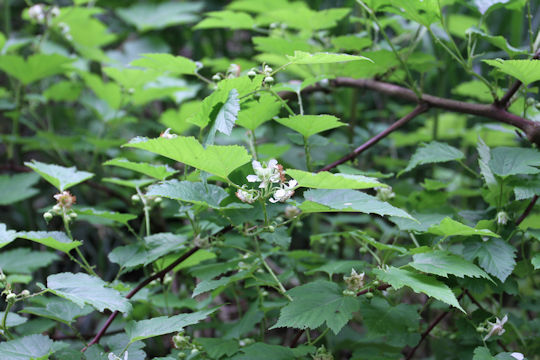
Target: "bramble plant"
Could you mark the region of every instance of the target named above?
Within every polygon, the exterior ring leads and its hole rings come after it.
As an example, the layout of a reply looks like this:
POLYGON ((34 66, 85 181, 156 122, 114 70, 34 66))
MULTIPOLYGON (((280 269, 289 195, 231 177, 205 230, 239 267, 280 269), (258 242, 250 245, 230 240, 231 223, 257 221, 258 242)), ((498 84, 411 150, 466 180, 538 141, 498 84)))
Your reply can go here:
POLYGON ((540 194, 540 108, 540 3, 529 0, 301 0, 163 1, 85 0, 36 2, 3 0, 0 23, 0 289, 0 360, 48 359, 127 360, 149 359, 322 360, 456 359, 489 360, 540 359, 540 272, 540 211, 536 203, 540 194))

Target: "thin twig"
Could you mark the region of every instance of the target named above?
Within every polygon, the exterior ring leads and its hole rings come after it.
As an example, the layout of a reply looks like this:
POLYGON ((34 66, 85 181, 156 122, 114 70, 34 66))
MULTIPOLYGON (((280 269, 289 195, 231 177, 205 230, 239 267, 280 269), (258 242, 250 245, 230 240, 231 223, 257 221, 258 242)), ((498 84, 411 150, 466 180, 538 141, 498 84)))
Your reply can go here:
POLYGON ((522 214, 516 221, 516 226, 519 226, 528 215, 529 215, 537 201, 539 197, 538 195, 534 195, 529 204, 525 210, 522 214))
MULTIPOLYGON (((126 295, 126 299, 130 299, 138 292, 152 281, 162 277, 196 252, 200 248, 195 246, 181 256, 175 261, 164 269, 147 278, 140 283, 126 295)), ((113 321, 119 313, 119 311, 114 311, 109 317, 105 323, 88 345, 84 347, 81 351, 82 352, 86 351, 89 347, 99 342, 99 341, 113 321)))
POLYGON ((319 171, 327 171, 354 158, 377 143, 384 138, 420 114, 428 110, 429 106, 425 104, 419 104, 414 110, 394 123, 386 129, 380 133, 373 137, 357 148, 352 152, 338 160, 330 164, 319 170, 319 171))
MULTIPOLYGON (((430 333, 437 325, 438 323, 442 321, 447 314, 449 314, 452 309, 451 308, 446 311, 440 314, 429 326, 426 330, 422 333, 421 338, 417 345, 413 348, 406 358, 406 360, 411 360, 414 355, 416 351, 422 343, 427 337, 430 333)), ((457 299, 459 302, 465 293, 463 292, 457 299)))

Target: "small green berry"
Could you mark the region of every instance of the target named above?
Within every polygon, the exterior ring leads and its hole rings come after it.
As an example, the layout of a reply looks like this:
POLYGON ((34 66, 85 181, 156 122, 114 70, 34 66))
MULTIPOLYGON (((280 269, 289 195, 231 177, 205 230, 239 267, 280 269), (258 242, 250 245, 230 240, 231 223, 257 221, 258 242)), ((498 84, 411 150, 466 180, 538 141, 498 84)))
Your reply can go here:
POLYGON ((50 212, 48 211, 44 213, 43 216, 44 219, 47 223, 52 220, 52 219, 54 215, 50 212))
POLYGON ((268 226, 268 231, 271 232, 275 232, 275 227, 271 225, 268 226))
POLYGON ((135 195, 137 194, 131 196, 132 203, 133 202, 135 203, 138 202, 141 200, 139 196, 140 195, 135 195))
POLYGON ((16 298, 16 294, 12 293, 8 293, 10 294, 7 294, 6 299, 7 302, 14 302, 15 298, 16 298))
POLYGON ((73 219, 77 218, 78 216, 78 214, 74 212, 71 212, 69 215, 70 218, 73 219))
POLYGON ((374 296, 375 295, 371 292, 367 292, 365 295, 366 298, 368 299, 372 299, 374 296))
POLYGON ((0 282, 5 282, 6 280, 6 275, 2 273, 0 273, 0 282))
POLYGON ((212 80, 216 82, 218 82, 222 79, 220 74, 216 74, 212 76, 212 80))
POLYGON ((30 296, 30 291, 26 289, 25 289, 19 294, 23 297, 27 297, 30 296))

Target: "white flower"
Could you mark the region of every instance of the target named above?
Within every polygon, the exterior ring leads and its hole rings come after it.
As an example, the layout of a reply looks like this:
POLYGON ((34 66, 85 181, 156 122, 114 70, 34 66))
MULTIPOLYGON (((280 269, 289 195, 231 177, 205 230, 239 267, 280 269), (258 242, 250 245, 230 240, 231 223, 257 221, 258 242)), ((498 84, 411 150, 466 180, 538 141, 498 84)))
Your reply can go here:
POLYGON ((36 4, 29 8, 29 9, 28 13, 30 18, 39 22, 43 21, 45 17, 44 6, 43 4, 36 4))
POLYGON ((297 185, 298 184, 296 180, 293 179, 289 181, 288 185, 286 184, 282 184, 280 188, 273 193, 273 198, 269 199, 269 201, 273 203, 280 202, 284 202, 290 198, 294 195, 294 190, 293 190, 297 185))
POLYGON ((255 182, 260 181, 261 183, 258 188, 264 188, 270 183, 277 183, 281 182, 283 177, 282 172, 282 168, 275 159, 271 159, 264 168, 259 161, 253 160, 252 165, 255 175, 248 175, 246 179, 250 182, 255 182))
POLYGON ((522 360, 524 359, 524 355, 521 353, 518 352, 514 352, 510 354, 511 356, 517 360, 522 360))
POLYGON ((259 198, 259 192, 255 190, 250 190, 243 186, 242 189, 238 189, 238 190, 235 194, 241 201, 247 203, 251 204, 259 198))
POLYGON ((496 218, 497 216, 497 224, 502 225, 506 225, 509 219, 507 212, 501 211, 499 213, 498 211, 496 218))
MULTIPOLYGON (((122 360, 120 357, 111 352, 111 353, 108 354, 108 359, 111 360, 122 360)), ((128 352, 127 350, 124 354, 124 356, 123 360, 129 360, 128 359, 128 352)))
POLYGON ((50 11, 50 16, 54 18, 59 16, 60 14, 60 9, 56 6, 54 6, 50 11))
POLYGON ((300 210, 298 207, 290 205, 287 205, 284 211, 285 218, 291 219, 299 215, 301 211, 300 210))
POLYGON ((178 136, 175 134, 170 134, 171 128, 167 128, 165 131, 160 134, 160 137, 168 139, 176 138, 178 136))
POLYGON ((69 208, 76 203, 76 197, 72 195, 69 191, 63 191, 63 192, 56 194, 53 196, 57 201, 57 205, 59 205, 61 211, 61 208, 69 209, 69 208))
POLYGON ((509 316, 505 315, 502 319, 503 320, 499 320, 497 317, 495 323, 489 322, 488 323, 491 327, 488 333, 484 338, 484 342, 485 341, 493 335, 496 334, 500 336, 505 333, 504 325, 507 321, 509 316))

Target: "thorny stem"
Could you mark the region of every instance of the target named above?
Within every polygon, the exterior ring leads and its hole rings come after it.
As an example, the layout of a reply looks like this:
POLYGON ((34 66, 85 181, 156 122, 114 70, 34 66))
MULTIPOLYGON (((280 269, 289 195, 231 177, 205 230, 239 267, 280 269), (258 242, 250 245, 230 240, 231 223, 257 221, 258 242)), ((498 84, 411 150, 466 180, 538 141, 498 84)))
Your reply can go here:
MULTIPOLYGON (((181 256, 175 261, 164 269, 147 278, 140 283, 126 295, 126 299, 130 299, 143 288, 151 282, 156 279, 163 277, 167 273, 172 270, 178 265, 184 261, 192 255, 199 250, 199 247, 195 246, 181 256)), ((114 311, 109 317, 105 323, 88 345, 84 347, 81 351, 82 352, 86 351, 89 347, 99 342, 99 341, 120 311, 114 311)))

